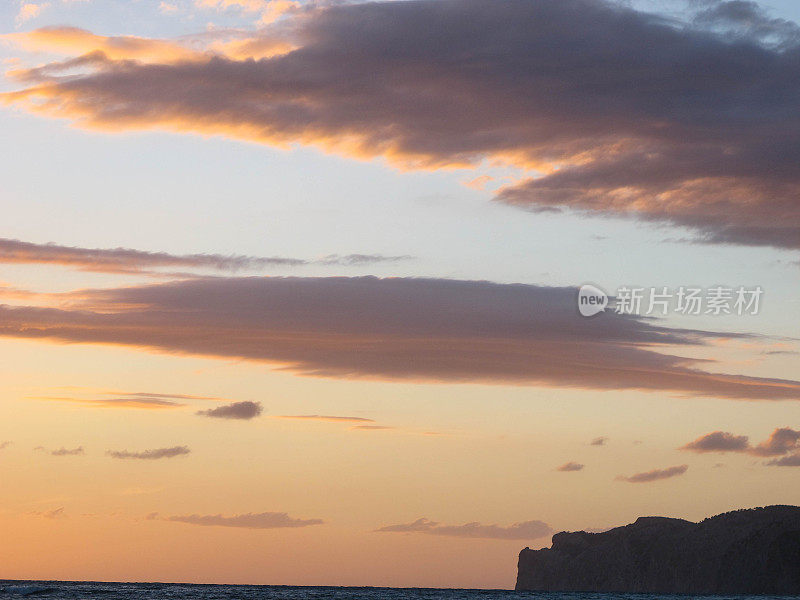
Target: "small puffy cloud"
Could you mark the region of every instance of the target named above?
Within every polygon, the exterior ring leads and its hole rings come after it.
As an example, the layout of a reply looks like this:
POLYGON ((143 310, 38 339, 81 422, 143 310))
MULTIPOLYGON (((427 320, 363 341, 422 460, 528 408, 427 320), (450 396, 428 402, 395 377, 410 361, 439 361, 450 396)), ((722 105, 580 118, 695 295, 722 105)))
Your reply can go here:
POLYGON ((795 450, 800 449, 800 431, 787 427, 775 429, 772 433, 769 438, 752 449, 751 453, 760 456, 778 456, 786 454, 795 450))
POLYGON ((728 432, 720 431, 716 431, 699 437, 693 441, 684 445, 680 449, 699 453, 722 452, 742 452, 748 450, 750 446, 748 437, 743 435, 739 436, 728 432))
POLYGON ((390 525, 379 528, 377 532, 421 533, 425 534, 467 538, 529 540, 550 536, 554 530, 544 522, 536 520, 515 523, 509 526, 487 525, 476 522, 467 523, 462 525, 443 525, 425 518, 421 518, 413 522, 405 524, 390 525))
POLYGON ((630 476, 618 476, 617 479, 621 481, 626 481, 632 483, 646 483, 670 478, 682 475, 689 469, 688 465, 684 465, 674 466, 663 469, 654 469, 650 471, 637 473, 630 476))
POLYGON ((608 438, 604 436, 600 436, 595 438, 589 442, 589 445, 596 446, 603 446, 607 444, 608 438))
POLYGON ((50 454, 54 456, 67 456, 84 455, 84 448, 81 446, 72 449, 68 449, 63 447, 51 451, 50 454))
POLYGON ((226 405, 211 409, 198 411, 196 414, 212 418, 233 419, 246 420, 254 418, 262 414, 263 408, 259 402, 247 401, 240 402, 234 402, 226 405))
POLYGON ((195 514, 183 516, 167 516, 164 520, 202 526, 215 526, 257 529, 298 528, 325 523, 320 519, 301 519, 293 518, 284 512, 264 512, 262 513, 249 513, 231 516, 224 516, 220 514, 212 515, 201 515, 195 514))
POLYGON ((161 1, 158 8, 161 13, 166 14, 171 14, 175 13, 179 10, 177 5, 167 2, 161 1))
POLYGON ((15 20, 17 26, 19 26, 31 19, 38 17, 41 13, 50 3, 45 3, 23 2, 20 7, 15 20))
POLYGON ((570 461, 570 462, 565 463, 557 468, 557 471, 564 472, 573 472, 583 470, 584 465, 579 463, 570 461))
POLYGON ((107 451, 108 455, 114 458, 121 459, 132 459, 155 460, 165 458, 170 458, 188 454, 192 451, 186 446, 175 446, 155 449, 151 449, 138 452, 130 452, 126 450, 122 451, 107 451))

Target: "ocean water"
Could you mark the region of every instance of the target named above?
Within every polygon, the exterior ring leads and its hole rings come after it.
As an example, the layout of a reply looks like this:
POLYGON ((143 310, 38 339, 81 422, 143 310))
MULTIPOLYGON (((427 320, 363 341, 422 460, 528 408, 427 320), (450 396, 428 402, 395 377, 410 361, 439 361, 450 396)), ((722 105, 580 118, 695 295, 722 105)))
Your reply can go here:
MULTIPOLYGON (((144 600, 304 600, 577 600, 687 600, 688 596, 641 594, 553 593, 537 592, 517 592, 505 590, 485 590, 397 588, 326 587, 219 585, 144 583, 71 582, 48 581, 8 581, 0 581, 0 600, 7 598, 67 599, 74 600, 107 599, 144 600)), ((784 598, 776 596, 691 596, 697 600, 703 598, 722 600, 726 598, 761 600, 784 598)))

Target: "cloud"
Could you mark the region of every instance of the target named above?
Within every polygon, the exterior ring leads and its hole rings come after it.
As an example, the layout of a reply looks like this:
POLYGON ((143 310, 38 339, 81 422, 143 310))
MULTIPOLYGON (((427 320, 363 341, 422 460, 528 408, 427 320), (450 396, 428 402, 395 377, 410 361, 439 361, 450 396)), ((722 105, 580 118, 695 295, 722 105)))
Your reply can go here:
POLYGON ((249 269, 258 269, 268 266, 298 266, 308 262, 300 259, 279 257, 258 257, 238 255, 203 254, 174 255, 162 252, 149 252, 124 248, 106 249, 92 249, 51 244, 37 244, 16 240, 0 238, 0 263, 11 264, 51 264, 72 267, 87 271, 114 273, 131 273, 146 272, 162 267, 183 268, 203 268, 224 271, 235 271, 249 269))
POLYGON ((58 449, 50 451, 50 454, 54 456, 65 456, 84 455, 84 448, 81 446, 73 449, 69 449, 62 447, 58 449))
POLYGON ((590 441, 589 445, 596 446, 603 446, 607 444, 608 438, 604 436, 599 436, 601 437, 597 437, 590 441))
POLYGON ((751 449, 751 453, 760 456, 779 456, 800 448, 800 430, 796 430, 786 427, 784 428, 778 428, 773 431, 768 439, 751 449))
POLYGON ((208 277, 138 286, 80 291, 71 303, 62 298, 58 307, 0 306, 0 336, 72 343, 114 344, 158 352, 259 361, 298 375, 400 381, 483 383, 550 386, 600 390, 633 389, 740 399, 800 399, 800 382, 706 372, 710 362, 662 353, 668 346, 693 350, 716 341, 745 336, 665 327, 654 320, 607 312, 596 319, 583 319, 575 309, 576 289, 436 279, 352 277, 208 277))
POLYGON ((317 415, 278 415, 272 418, 287 419, 308 420, 335 422, 360 423, 367 422, 374 423, 374 419, 365 418, 361 417, 345 416, 317 415))
POLYGON ((425 518, 421 518, 411 523, 383 526, 375 531, 382 532, 407 532, 456 537, 494 539, 521 540, 542 538, 550 535, 554 532, 551 527, 544 522, 535 520, 516 523, 509 526, 489 525, 484 525, 478 522, 473 522, 460 525, 443 525, 425 518))
POLYGON ((192 451, 186 446, 176 446, 148 450, 137 452, 130 452, 126 450, 122 451, 107 451, 108 456, 118 459, 132 459, 155 460, 165 458, 170 458, 183 455, 187 455, 192 451))
POLYGON ((728 432, 716 431, 702 436, 680 448, 682 450, 688 450, 696 452, 738 452, 763 457, 780 457, 763 463, 768 466, 798 466, 800 453, 800 431, 785 427, 775 429, 766 440, 755 446, 751 445, 747 436, 733 434, 728 432))
POLYGON ((165 520, 203 526, 215 526, 259 529, 298 528, 325 523, 320 519, 301 519, 293 518, 284 512, 265 512, 263 513, 252 513, 230 516, 224 516, 220 514, 212 515, 199 515, 195 514, 184 516, 174 516, 166 517, 165 520))
MULTIPOLYGON (((295 267, 313 264, 347 266, 363 266, 385 262, 389 263, 413 259, 409 255, 387 256, 376 254, 352 254, 344 255, 332 254, 315 261, 289 257, 261 257, 241 255, 199 254, 176 255, 163 252, 150 252, 125 248, 95 249, 49 244, 37 244, 10 239, 0 238, 0 264, 43 264, 64 266, 90 272, 158 274, 158 269, 171 268, 204 269, 227 272, 235 272, 245 270, 259 270, 268 267, 295 267)), ((25 291, 9 288, 7 293, 25 296, 25 291)))
POLYGON ((584 469, 584 465, 579 463, 570 461, 570 462, 565 463, 557 468, 557 471, 564 472, 571 472, 580 471, 584 469))
MULTIPOLYGON (((254 61, 228 54, 196 52, 188 59, 114 57, 110 39, 85 40, 73 57, 83 68, 74 74, 75 62, 55 63, 17 74, 27 87, 1 96, 5 102, 45 115, 67 118, 84 127, 112 131, 151 129, 229 136, 284 147, 299 143, 358 158, 382 157, 401 167, 436 168, 500 161, 526 170, 530 176, 497 192, 496 200, 535 211, 569 210, 588 215, 625 216, 690 228, 698 241, 800 248, 800 126, 794 117, 800 84, 794 25, 768 18, 749 3, 720 3, 682 23, 601 0, 412 0, 404 2, 339 3, 289 12, 286 18, 237 42, 239 47, 291 48, 254 61)), ((205 4, 249 10, 255 3, 210 0, 205 4)), ((280 11, 288 3, 257 3, 280 11)))
POLYGON ((771 460, 766 463, 766 465, 771 466, 786 466, 793 467, 800 466, 800 451, 780 458, 771 460))
POLYGON ((49 3, 22 2, 16 17, 15 22, 18 27, 27 21, 38 17, 45 8, 49 6, 49 3))
POLYGON ((716 452, 743 452, 750 448, 749 440, 747 436, 738 436, 728 432, 716 431, 704 435, 691 442, 686 444, 678 449, 701 453, 716 452))
POLYGON ((28 513, 33 515, 48 519, 59 519, 68 517, 66 516, 64 507, 60 507, 46 511, 36 511, 28 513))
POLYGON ((2 441, 4 442, 0 442, 0 450, 2 450, 10 446, 13 443, 10 441, 2 441))
POLYGON ((70 397, 44 396, 34 398, 42 400, 71 403, 90 407, 111 408, 159 409, 176 408, 186 406, 184 404, 169 400, 154 398, 108 398, 94 399, 70 397))
POLYGON ((263 409, 262 405, 258 402, 248 401, 241 401, 211 409, 198 411, 198 415, 215 418, 248 420, 257 417, 262 413, 263 409))
POLYGON ((390 426, 376 425, 371 425, 355 425, 350 429, 357 430, 390 430, 395 428, 390 426))
POLYGON ((680 465, 662 469, 654 469, 650 471, 638 473, 630 476, 618 476, 617 479, 621 481, 625 481, 633 483, 645 483, 670 478, 684 474, 689 469, 688 465, 680 465))

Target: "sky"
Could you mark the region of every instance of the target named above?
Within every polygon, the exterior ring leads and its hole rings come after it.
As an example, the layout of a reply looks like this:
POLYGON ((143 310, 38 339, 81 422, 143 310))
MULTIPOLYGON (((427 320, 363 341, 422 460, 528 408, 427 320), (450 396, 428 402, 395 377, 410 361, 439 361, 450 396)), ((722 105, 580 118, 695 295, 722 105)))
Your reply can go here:
POLYGON ((797 2, 538 0, 415 0, 368 2, 265 0, 13 0, 0 5, 0 121, 6 150, 0 163, 0 200, 6 216, 0 229, 0 382, 0 578, 423 587, 513 588, 519 550, 548 546, 555 531, 609 529, 651 514, 698 520, 728 510, 800 501, 800 302, 799 13, 797 2), (606 294, 606 309, 588 318, 579 313, 580 288, 606 294), (698 290, 705 304, 696 313, 679 309, 679 291, 698 290), (668 294, 668 305, 648 307, 654 291, 668 294), (645 294, 640 309, 625 303, 635 289, 645 294))

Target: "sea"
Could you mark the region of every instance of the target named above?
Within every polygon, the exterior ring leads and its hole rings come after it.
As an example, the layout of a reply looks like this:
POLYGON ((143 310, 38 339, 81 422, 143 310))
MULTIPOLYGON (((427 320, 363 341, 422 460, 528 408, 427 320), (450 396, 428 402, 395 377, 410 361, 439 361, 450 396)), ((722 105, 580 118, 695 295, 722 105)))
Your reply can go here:
POLYGON ((585 593, 518 592, 507 590, 438 589, 430 588, 328 587, 237 585, 219 585, 159 583, 62 582, 58 581, 0 581, 0 600, 18 598, 85 600, 98 599, 150 600, 378 600, 681 600, 694 599, 723 600, 727 598, 739 600, 768 600, 790 597, 770 596, 682 596, 647 594, 585 593))

